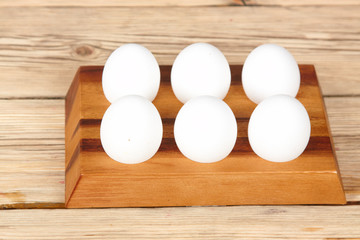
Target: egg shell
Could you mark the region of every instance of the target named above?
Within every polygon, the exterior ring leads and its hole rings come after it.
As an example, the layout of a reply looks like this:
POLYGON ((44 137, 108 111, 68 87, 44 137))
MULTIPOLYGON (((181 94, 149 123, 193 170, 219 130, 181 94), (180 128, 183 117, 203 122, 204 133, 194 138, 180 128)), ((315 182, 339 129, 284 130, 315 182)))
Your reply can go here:
POLYGON ((183 103, 184 103, 193 98, 198 96, 207 95, 216 97, 223 100, 229 91, 231 80, 231 74, 229 65, 225 57, 220 50, 211 44, 203 43, 196 43, 188 46, 179 53, 173 64, 171 72, 171 85, 176 97, 183 103))
POLYGON ((248 134, 249 142, 254 152, 263 159, 274 162, 285 162, 293 160, 300 156, 305 149, 309 141, 311 130, 311 126, 309 116, 304 106, 295 98, 285 95, 278 95, 267 98, 258 105, 253 112, 250 118, 248 128, 248 134))
POLYGON ((158 150, 162 141, 163 127, 160 115, 155 106, 147 99, 143 97, 134 95, 130 95, 120 98, 113 103, 112 103, 106 111, 102 119, 100 130, 100 137, 103 148, 109 157, 119 162, 129 164, 134 164, 143 162, 151 158, 158 150))
POLYGON ((184 156, 194 161, 202 163, 210 163, 222 160, 231 153, 237 138, 237 124, 236 119, 231 109, 224 101, 212 96, 199 96, 188 101, 180 110, 176 118, 174 126, 174 135, 177 146, 184 156))
POLYGON ((256 48, 249 54, 244 63, 242 73, 242 84, 246 94, 249 99, 257 104, 266 98, 274 95, 285 94, 294 97, 297 95, 300 85, 300 72, 296 61, 289 51, 282 47, 274 44, 265 44, 256 48))
POLYGON ((153 101, 157 94, 160 84, 160 68, 155 58, 148 49, 138 44, 125 44, 118 48, 110 55, 105 64, 102 77, 102 85, 105 97, 112 103, 121 97, 128 95, 137 95, 145 97, 150 101, 153 101))

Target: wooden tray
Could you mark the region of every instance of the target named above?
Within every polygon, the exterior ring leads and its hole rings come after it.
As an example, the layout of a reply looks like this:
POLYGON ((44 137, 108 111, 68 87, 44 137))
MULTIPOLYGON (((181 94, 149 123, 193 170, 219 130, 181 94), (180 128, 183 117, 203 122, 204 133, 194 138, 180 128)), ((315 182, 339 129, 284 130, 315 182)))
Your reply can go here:
POLYGON ((220 162, 207 164, 197 163, 187 159, 178 150, 174 140, 173 131, 174 120, 182 104, 175 98, 170 85, 170 66, 161 66, 161 84, 159 92, 154 102, 159 111, 163 121, 164 129, 163 141, 157 154, 151 159, 143 163, 132 165, 121 164, 109 158, 103 151, 99 137, 99 130, 102 117, 109 104, 102 91, 101 79, 103 66, 80 67, 66 97, 66 189, 65 199, 67 208, 112 207, 136 207, 214 205, 271 204, 345 204, 346 201, 329 129, 323 101, 314 67, 310 65, 300 65, 301 77, 301 86, 297 98, 304 104, 310 116, 312 129, 309 145, 301 156, 293 161, 285 163, 271 163, 260 158, 251 150, 247 137, 247 127, 249 118, 256 105, 246 97, 241 84, 241 74, 242 66, 234 64, 231 68, 232 76, 232 85, 225 100, 232 109, 238 121, 238 138, 234 149, 228 157, 220 162))

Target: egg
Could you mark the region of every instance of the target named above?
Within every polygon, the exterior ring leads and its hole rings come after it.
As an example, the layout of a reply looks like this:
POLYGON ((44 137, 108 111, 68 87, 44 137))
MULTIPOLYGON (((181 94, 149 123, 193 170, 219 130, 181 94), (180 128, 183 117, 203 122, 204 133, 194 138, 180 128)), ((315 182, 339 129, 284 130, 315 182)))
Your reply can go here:
POLYGON ((311 128, 309 116, 305 108, 297 99, 287 95, 276 95, 271 97, 267 98, 257 105, 250 118, 248 128, 248 136, 251 147, 257 155, 266 160, 274 162, 285 162, 293 160, 300 156, 305 149, 309 141, 311 130, 311 128))
POLYGON ((101 143, 106 154, 111 158, 119 162, 127 164, 134 164, 143 162, 151 158, 158 150, 162 140, 163 128, 160 115, 155 106, 147 99, 141 96, 129 95, 120 98, 111 104, 109 108, 106 111, 101 122, 100 133, 101 143))
POLYGON ((171 85, 177 99, 183 103, 195 97, 203 95, 207 95, 216 97, 223 100, 228 93, 231 81, 231 74, 229 65, 225 57, 219 49, 212 45, 205 43, 196 43, 188 46, 179 53, 173 64, 171 72, 171 85))
POLYGON ((159 89, 160 81, 160 71, 159 66, 155 58, 149 50, 142 46, 137 44, 125 44, 114 51, 107 60, 103 69, 102 84, 104 94, 108 101, 112 103, 119 98, 128 95, 137 95, 145 97, 150 101, 153 101, 156 96, 159 89))
POLYGON ((210 163, 222 160, 231 153, 237 138, 237 124, 236 119, 231 109, 224 101, 212 96, 199 96, 186 102, 177 114, 174 125, 174 133, 176 144, 183 155, 194 161, 202 163, 210 163))
POLYGON ((300 72, 296 61, 289 51, 282 47, 274 44, 265 44, 256 48, 249 54, 244 63, 242 73, 242 82, 244 90, 248 98, 257 104, 266 98, 274 95, 285 94, 294 97, 297 95, 300 85, 300 72))

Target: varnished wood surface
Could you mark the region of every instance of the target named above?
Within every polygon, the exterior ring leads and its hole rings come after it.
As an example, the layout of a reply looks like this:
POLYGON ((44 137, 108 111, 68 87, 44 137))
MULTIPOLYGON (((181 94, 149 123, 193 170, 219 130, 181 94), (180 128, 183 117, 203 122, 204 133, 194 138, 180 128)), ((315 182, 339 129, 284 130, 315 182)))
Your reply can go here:
MULTIPOLYGON (((64 207, 64 96, 79 65, 103 65, 110 52, 122 43, 135 42, 145 45, 152 51, 161 64, 171 64, 180 50, 192 42, 210 42, 221 49, 232 64, 242 64, 250 50, 259 44, 267 42, 277 43, 286 47, 294 54, 299 63, 315 64, 321 86, 325 95, 325 101, 348 202, 357 205, 341 207, 288 207, 285 214, 268 215, 267 210, 280 213, 285 209, 280 206, 276 207, 232 208, 226 213, 221 212, 211 215, 215 208, 178 208, 178 214, 170 221, 158 219, 155 212, 149 225, 142 225, 144 217, 152 209, 114 209, 90 211, 86 210, 38 210, 0 211, 1 239, 61 239, 152 238, 201 238, 232 239, 236 237, 264 239, 355 239, 360 237, 357 231, 360 194, 360 97, 360 64, 359 36, 360 22, 360 9, 358 0, 334 1, 310 1, 304 0, 278 1, 274 0, 228 1, 217 0, 205 1, 123 1, 37 1, 5 0, 0 2, 0 144, 0 208, 14 208, 64 207), (131 228, 126 232, 123 223, 133 216, 131 228), (241 6, 243 2, 250 6, 241 6), (99 221, 105 224, 99 227, 99 221)), ((166 209, 153 209, 162 213, 166 209)))
POLYGON ((237 141, 230 155, 221 161, 209 164, 202 164, 191 161, 182 155, 176 146, 173 131, 175 118, 182 105, 175 97, 170 84, 171 66, 160 66, 161 80, 159 92, 153 102, 162 117, 164 129, 163 139, 159 150, 153 158, 141 164, 130 165, 118 163, 107 156, 102 147, 100 139, 100 127, 101 119, 110 104, 103 94, 101 80, 103 67, 89 66, 80 67, 66 96, 65 123, 65 137, 66 163, 65 168, 66 180, 65 202, 67 208, 113 207, 193 206, 206 205, 307 204, 345 204, 345 198, 327 121, 325 109, 314 66, 310 65, 300 65, 301 83, 297 98, 306 108, 310 118, 312 129, 309 143, 303 154, 295 160, 285 163, 271 163, 260 158, 252 151, 247 138, 247 127, 249 118, 256 105, 247 98, 241 84, 242 65, 231 65, 231 84, 229 92, 224 100, 233 111, 238 123, 237 141))

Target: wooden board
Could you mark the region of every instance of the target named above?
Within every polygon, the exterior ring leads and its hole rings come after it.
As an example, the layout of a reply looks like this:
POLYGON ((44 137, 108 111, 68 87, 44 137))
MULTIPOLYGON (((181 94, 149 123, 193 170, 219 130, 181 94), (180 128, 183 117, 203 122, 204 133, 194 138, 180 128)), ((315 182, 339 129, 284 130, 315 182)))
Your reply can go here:
POLYGON ((182 240, 199 239, 229 240, 240 239, 262 239, 345 240, 359 240, 360 234, 360 206, 236 206, 234 207, 187 207, 165 208, 120 208, 98 209, 77 209, 15 210, 0 212, 1 238, 10 240, 39 239, 44 240, 65 239, 69 240, 90 239, 142 239, 146 240, 153 239, 167 240, 172 239, 182 240))
POLYGON ((31 208, 60 207, 64 205, 64 160, 65 156, 64 125, 64 98, 79 65, 102 65, 112 50, 124 43, 137 42, 149 48, 161 64, 171 64, 180 50, 194 41, 210 42, 220 48, 232 64, 240 64, 256 44, 269 41, 283 45, 293 53, 299 63, 314 64, 323 93, 340 169, 349 206, 272 206, 139 208, 20 210, 0 211, 0 239, 8 240, 39 239, 224 239, 304 239, 351 240, 360 239, 359 217, 360 209, 360 105, 360 52, 359 45, 360 9, 358 0, 330 1, 291 0, 287 1, 269 0, 244 0, 250 7, 224 2, 225 7, 217 0, 204 1, 196 0, 174 1, 170 0, 140 1, 121 0, 117 1, 82 0, 78 1, 0 0, 0 84, 0 208, 31 208), (184 5, 198 5, 212 5, 208 7, 193 7, 184 5), (167 7, 170 5, 177 5, 185 7, 167 7))
POLYGON ((122 164, 112 160, 103 152, 99 137, 99 129, 102 117, 109 104, 102 93, 101 82, 102 67, 84 67, 80 68, 66 97, 66 126, 65 130, 66 158, 66 206, 70 208, 99 207, 171 206, 213 205, 266 204, 345 204, 345 198, 339 172, 334 154, 325 111, 314 67, 310 65, 301 65, 301 87, 297 97, 308 110, 312 126, 312 132, 309 144, 305 152, 296 160, 286 163, 271 163, 260 158, 252 152, 247 139, 247 122, 256 105, 246 98, 241 85, 241 65, 232 65, 232 84, 228 95, 225 100, 233 110, 238 122, 238 138, 234 149, 230 155, 222 161, 210 164, 196 163, 187 159, 178 151, 173 136, 173 124, 177 113, 182 105, 175 97, 170 86, 170 66, 161 66, 162 77, 160 90, 154 102, 163 119, 164 131, 163 141, 157 154, 150 160, 141 164, 131 165, 122 164))
MULTIPOLYGON (((45 2, 40 0, 2 0, 0 3, 0 7, 5 7, 12 6, 21 7, 25 6, 32 7, 46 6, 57 7, 102 7, 106 6, 111 7, 137 7, 141 6, 158 7, 169 7, 180 6, 191 7, 218 6, 237 5, 241 5, 245 4, 241 1, 225 0, 209 0, 205 1, 199 0, 184 0, 180 1, 176 0, 154 0, 150 1, 146 0, 139 0, 135 1, 129 0, 110 0, 106 1, 96 0, 85 0, 71 1, 53 0, 49 0, 45 2)), ((354 0, 346 0, 349 1, 356 1, 354 0)))
MULTIPOLYGON (((64 97, 79 65, 102 65, 113 49, 126 42, 137 42, 143 44, 151 50, 161 64, 171 64, 179 51, 188 44, 195 41, 205 41, 213 43, 223 51, 229 61, 234 64, 243 62, 246 56, 255 45, 269 41, 285 45, 295 56, 299 63, 314 63, 323 92, 334 140, 347 200, 353 203, 360 200, 360 186, 359 135, 360 117, 359 113, 360 71, 359 36, 358 31, 360 24, 359 6, 341 6, 349 1, 321 1, 322 7, 318 1, 258 1, 254 4, 267 4, 272 6, 232 7, 136 7, 87 7, 94 2, 88 2, 81 7, 70 7, 77 3, 62 1, 63 7, 35 7, 36 1, 16 1, 0 2, 1 55, 0 60, 0 96, 1 100, 0 129, 1 134, 0 147, 0 208, 58 207, 64 204, 64 140, 62 134, 64 130, 64 97), (315 7, 287 7, 273 6, 279 4, 290 5, 319 5, 315 7), (6 7, 25 4, 26 7, 6 7), (337 6, 327 6, 336 2, 337 6), (91 29, 82 26, 91 25, 91 29)), ((49 6, 55 2, 46 1, 41 3, 49 6)), ((103 2, 104 6, 109 6, 108 2, 103 2)))
MULTIPOLYGON (((102 65, 112 50, 124 43, 137 42, 149 48, 161 64, 172 64, 177 53, 188 44, 197 41, 209 42, 219 47, 232 64, 240 64, 253 47, 262 42, 271 42, 283 45, 291 51, 299 63, 314 64, 323 93, 347 199, 349 205, 360 204, 360 77, 360 32, 360 2, 356 0, 337 1, 301 0, 280 1, 276 0, 245 0, 251 7, 237 6, 238 2, 215 0, 206 1, 196 0, 175 1, 171 0, 140 1, 120 0, 99 1, 39 0, 0 0, 0 84, 0 208, 31 208, 60 207, 64 205, 64 151, 64 98, 79 65, 102 65), (209 5, 209 7, 190 7, 189 5, 209 5)), ((349 240, 360 239, 360 205, 352 206, 269 206, 157 208, 139 208, 20 210, 0 211, 0 239, 154 239, 306 239, 349 240)))
POLYGON ((0 7, 102 7, 106 6, 111 7, 142 7, 146 6, 153 7, 172 7, 176 6, 189 7, 200 7, 209 6, 213 7, 234 6, 306 6, 329 6, 356 5, 360 4, 358 0, 344 0, 340 1, 336 0, 329 0, 325 1, 319 0, 289 0, 287 1, 275 0, 209 0, 205 1, 201 0, 184 0, 180 1, 176 0, 151 0, 153 1, 141 0, 134 1, 128 0, 110 0, 106 1, 96 0, 83 0, 73 1, 51 0, 46 1, 38 0, 2 0, 0 3, 0 7))
MULTIPOLYGON (((105 7, 0 7, 0 35, 1 39, 0 60, 0 98, 64 98, 79 65, 103 65, 112 51, 123 44, 133 42, 146 46, 155 56, 160 65, 171 65, 177 54, 188 45, 195 42, 209 42, 220 49, 231 64, 242 64, 252 49, 263 43, 275 43, 286 47, 300 64, 315 64, 320 84, 324 95, 360 95, 360 33, 360 6, 286 7, 145 7, 106 7, 109 1, 101 1, 105 7)), ((85 1, 60 1, 68 5, 80 3, 85 1)), ((42 4, 50 4, 55 1, 41 1, 42 4)), ((20 3, 15 0, 7 0, 13 4, 20 3)), ((24 0, 30 4, 36 2, 24 0)), ((154 1, 146 1, 148 5, 154 1)), ((335 1, 340 4, 345 1, 335 1)), ((180 4, 185 1, 176 1, 180 4)), ((135 4, 141 2, 131 1, 135 4)))
POLYGON ((319 0, 285 0, 287 1, 281 0, 243 0, 244 4, 244 5, 249 6, 336 6, 347 5, 351 5, 355 6, 360 4, 360 2, 356 0, 345 0, 341 1, 335 0, 325 0, 327 1, 319 0))

